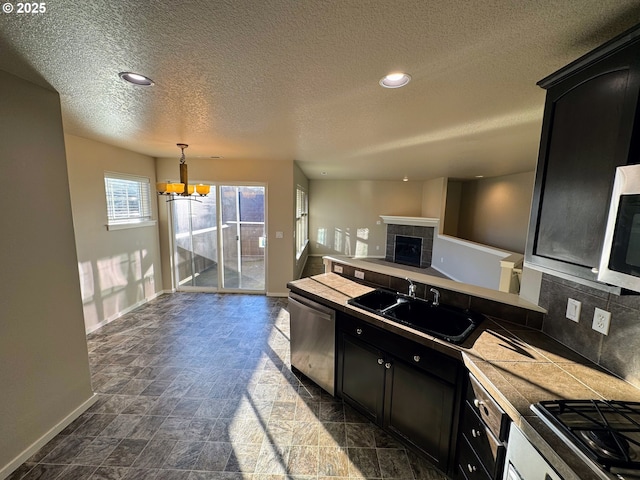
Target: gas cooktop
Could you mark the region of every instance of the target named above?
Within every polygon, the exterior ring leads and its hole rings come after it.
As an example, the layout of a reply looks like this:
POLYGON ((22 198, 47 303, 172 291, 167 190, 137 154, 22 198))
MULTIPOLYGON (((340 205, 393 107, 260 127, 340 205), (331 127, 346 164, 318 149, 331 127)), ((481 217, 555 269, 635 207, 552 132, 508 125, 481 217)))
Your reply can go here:
POLYGON ((569 442, 588 458, 607 471, 620 469, 627 470, 640 470, 640 402, 592 400, 559 400, 538 402, 531 409, 554 428, 569 442))

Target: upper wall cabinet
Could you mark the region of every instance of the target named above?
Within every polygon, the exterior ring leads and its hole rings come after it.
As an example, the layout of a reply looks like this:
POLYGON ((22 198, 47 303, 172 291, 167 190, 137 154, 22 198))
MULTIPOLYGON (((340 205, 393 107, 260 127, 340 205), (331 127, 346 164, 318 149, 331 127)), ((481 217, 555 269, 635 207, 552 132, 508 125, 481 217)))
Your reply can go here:
POLYGON ((527 265, 565 274, 595 282, 604 236, 610 196, 616 167, 630 163, 639 163, 640 113, 638 106, 640 87, 640 25, 616 38, 539 82, 547 91, 531 215, 525 257, 527 265))

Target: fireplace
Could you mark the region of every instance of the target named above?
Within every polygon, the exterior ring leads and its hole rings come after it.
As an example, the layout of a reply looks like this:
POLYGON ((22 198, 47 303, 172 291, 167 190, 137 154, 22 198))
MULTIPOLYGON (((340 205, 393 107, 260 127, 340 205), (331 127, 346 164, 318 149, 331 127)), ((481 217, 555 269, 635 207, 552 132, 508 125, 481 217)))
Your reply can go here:
POLYGON ((435 227, 430 225, 416 225, 400 224, 390 223, 396 218, 400 218, 403 222, 413 221, 413 219, 405 217, 383 217, 387 226, 385 260, 389 262, 394 262, 424 268, 430 267, 432 262, 432 252, 435 227), (401 239, 401 247, 400 258, 397 258, 396 243, 399 236, 401 239), (412 260, 402 259, 407 252, 412 258, 412 260))
POLYGON ((420 267, 422 263, 422 247, 423 239, 420 237, 416 237, 399 235, 395 235, 394 250, 394 262, 396 263, 420 267))

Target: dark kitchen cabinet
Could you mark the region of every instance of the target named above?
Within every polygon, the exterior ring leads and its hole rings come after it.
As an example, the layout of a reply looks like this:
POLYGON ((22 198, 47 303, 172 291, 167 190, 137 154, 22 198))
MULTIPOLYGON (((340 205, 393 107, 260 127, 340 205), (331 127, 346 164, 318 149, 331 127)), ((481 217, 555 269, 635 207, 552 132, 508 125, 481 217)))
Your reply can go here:
POLYGON ((339 333, 338 338, 337 395, 389 432, 400 438, 419 451, 444 472, 449 472, 454 445, 453 441, 460 401, 458 384, 460 367, 455 360, 402 337, 384 331, 354 317, 342 314, 338 316, 339 333))
POLYGON ((547 91, 528 238, 525 256, 528 264, 594 281, 596 278, 616 166, 640 162, 640 113, 638 107, 640 88, 640 28, 627 32, 537 83, 547 91))
POLYGON ((383 426, 416 446, 430 457, 435 464, 445 471, 448 462, 453 426, 455 389, 454 385, 437 377, 423 372, 391 357, 385 365, 392 364, 387 373, 385 388, 386 406, 383 426))
POLYGON ((505 442, 507 440, 510 423, 510 419, 495 401, 473 376, 469 375, 458 438, 458 456, 456 476, 456 480, 469 480, 473 479, 492 480, 502 479, 506 451, 505 442))
POLYGON ((341 346, 339 354, 342 360, 342 368, 339 377, 341 381, 341 394, 344 400, 352 404, 377 424, 382 424, 385 376, 384 361, 384 353, 368 344, 358 341, 349 335, 342 335, 341 340, 341 346))

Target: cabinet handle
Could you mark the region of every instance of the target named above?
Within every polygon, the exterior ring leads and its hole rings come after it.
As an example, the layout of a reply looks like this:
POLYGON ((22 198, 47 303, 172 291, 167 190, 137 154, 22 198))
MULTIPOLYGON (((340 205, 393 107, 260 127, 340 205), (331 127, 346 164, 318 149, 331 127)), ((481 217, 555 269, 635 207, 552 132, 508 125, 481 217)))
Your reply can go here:
POLYGON ((471 433, 473 438, 479 438, 481 436, 481 432, 478 430, 472 428, 471 433))
POLYGON ((418 355, 414 355, 413 358, 414 362, 420 362, 421 357, 418 355))
POLYGON ((386 369, 390 369, 392 365, 392 363, 391 362, 387 362, 386 364, 385 362, 385 367, 386 369))
POLYGON ((360 335, 364 332, 363 331, 361 328, 357 328, 356 330, 356 334, 359 335, 360 335))
POLYGON ((379 365, 383 365, 384 364, 384 360, 383 358, 379 358, 378 357, 377 362, 379 365))
POLYGON ((479 408, 485 403, 480 400, 476 398, 476 399, 473 400, 473 405, 477 408, 479 408))
POLYGON ((468 463, 467 468, 469 472, 470 473, 474 473, 477 469, 475 465, 469 464, 468 463))

